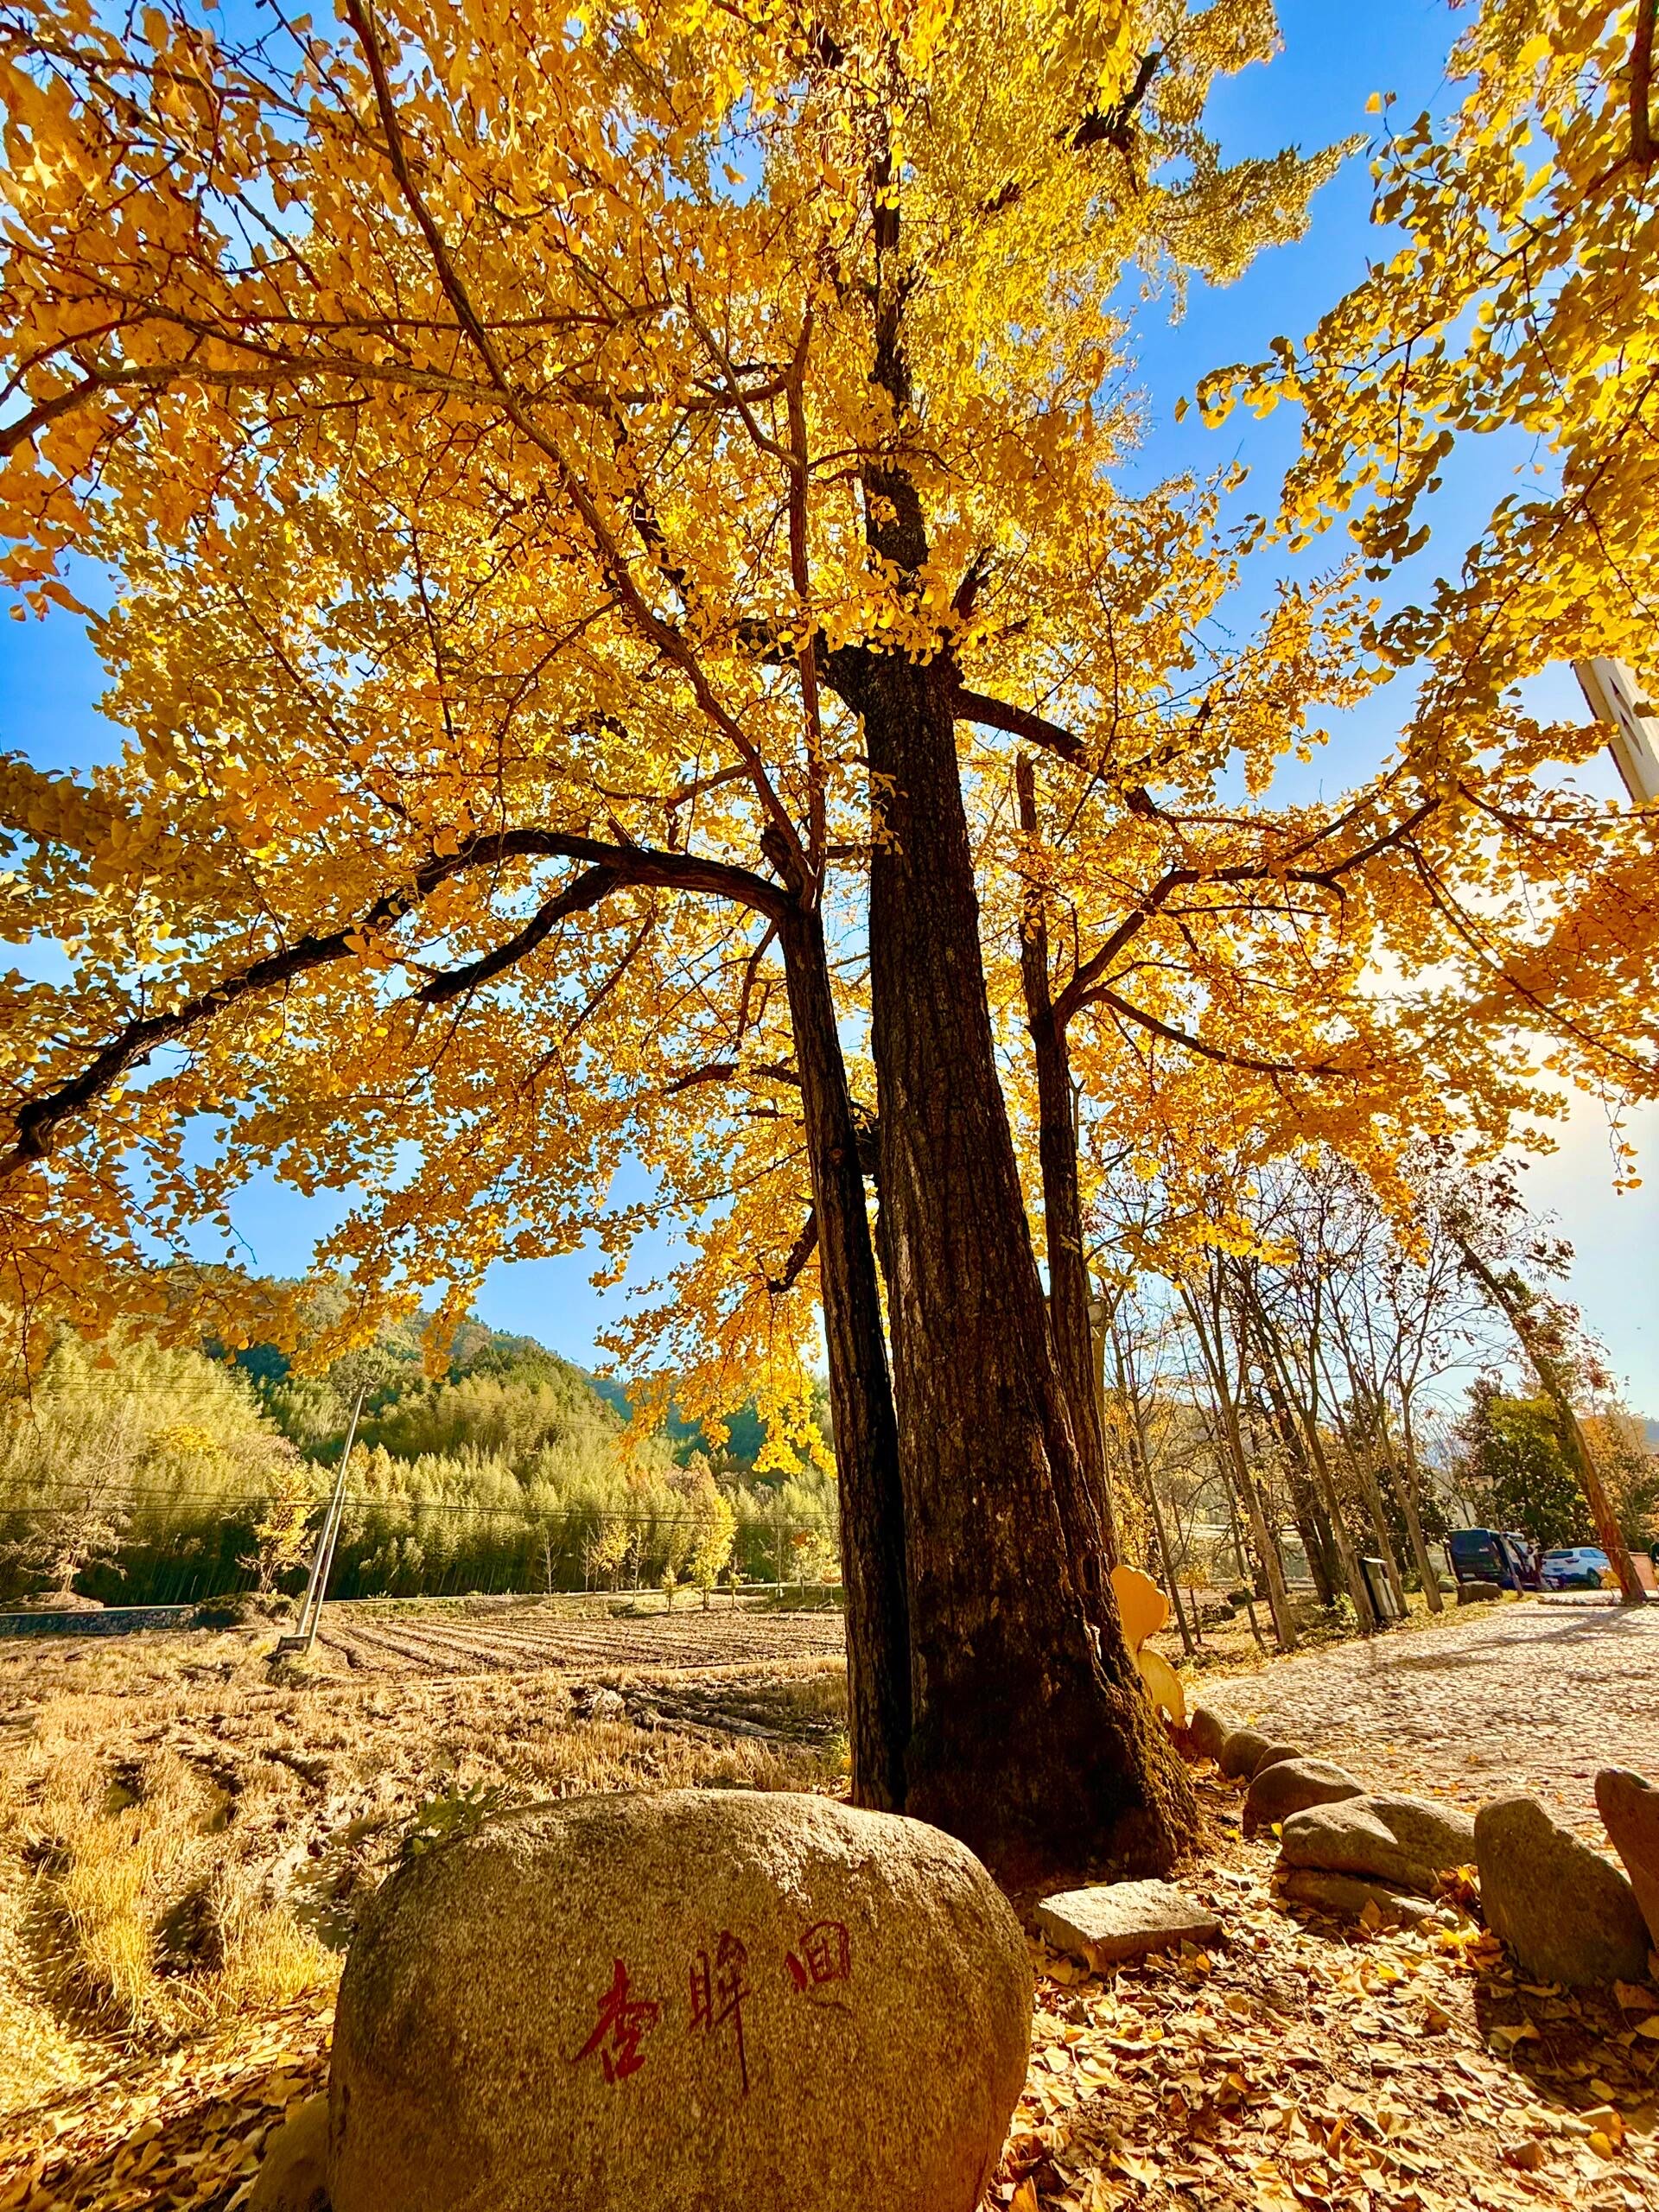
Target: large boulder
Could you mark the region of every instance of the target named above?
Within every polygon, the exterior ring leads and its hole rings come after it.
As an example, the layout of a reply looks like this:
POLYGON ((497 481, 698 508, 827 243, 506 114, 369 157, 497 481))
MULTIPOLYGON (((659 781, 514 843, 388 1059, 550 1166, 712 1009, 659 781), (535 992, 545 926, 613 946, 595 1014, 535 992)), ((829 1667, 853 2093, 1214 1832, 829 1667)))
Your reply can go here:
POLYGON ((340 1991, 331 2068, 329 2180, 334 2212, 540 2212, 571 2203, 588 2212, 973 2212, 995 2165, 1026 2073, 1033 1975, 1020 1925, 982 1866, 960 1843, 923 1824, 801 1795, 677 1791, 577 1799, 495 1819, 405 1862, 373 1899, 351 1948, 340 1991))
POLYGON ((1597 1775, 1595 1785, 1596 1802, 1605 1828, 1626 1868, 1656 1950, 1659 1948, 1659 1790, 1639 1774, 1622 1770, 1605 1770, 1597 1775))
POLYGON ((290 2118, 273 2129, 264 2144, 260 2166, 247 2202, 248 2212, 329 2212, 326 2167, 328 2136, 328 2100, 320 2094, 304 2101, 290 2118))
POLYGON ((1578 1986, 1640 1980, 1647 1969, 1648 1928, 1630 1884, 1620 1870, 1554 1820, 1538 1800, 1517 1792, 1483 1805, 1474 1823, 1483 1911, 1487 1925, 1508 1944, 1527 1974, 1535 1981, 1578 1986))
POLYGON ((1469 1816, 1452 1808, 1408 1796, 1379 1794, 1357 1796, 1294 1813, 1284 1821, 1280 1835, 1283 1864, 1357 1876, 1396 1889, 1434 1894, 1440 1874, 1475 1859, 1475 1828, 1469 1816))
POLYGON ((1191 1711, 1185 1730, 1185 1746, 1195 1758, 1217 1759, 1225 1744, 1236 1731, 1235 1725, 1211 1707, 1200 1706, 1191 1711))
POLYGON ((1351 1774, 1332 1762, 1311 1757, 1296 1757, 1257 1766, 1244 1802, 1243 1822, 1245 1835, 1253 1834, 1308 1808, 1358 1797, 1364 1794, 1363 1784, 1351 1774))

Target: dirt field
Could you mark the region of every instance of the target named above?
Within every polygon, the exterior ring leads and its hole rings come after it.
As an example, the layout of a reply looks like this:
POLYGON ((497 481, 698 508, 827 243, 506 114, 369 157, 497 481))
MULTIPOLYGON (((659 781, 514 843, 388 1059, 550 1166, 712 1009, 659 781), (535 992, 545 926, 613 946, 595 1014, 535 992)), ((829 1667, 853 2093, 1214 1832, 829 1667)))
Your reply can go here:
POLYGON ((461 1675, 548 1668, 573 1671, 642 1668, 696 1671, 734 1664, 766 1664, 789 1668, 807 1658, 843 1656, 842 1618, 837 1609, 766 1611, 717 1602, 706 1611, 691 1601, 670 1612, 652 1601, 556 1599, 549 1600, 460 1600, 449 1605, 365 1603, 327 1607, 314 1661, 316 1673, 461 1675))
MULTIPOLYGON (((313 1666, 270 1665, 270 1637, 240 1631, 0 1645, 0 2212, 231 2212, 246 2195, 269 2127, 324 2082, 334 1982, 356 1911, 415 1829, 436 1833, 454 1808, 604 1789, 709 1783, 833 1789, 844 1785, 844 1692, 836 1615, 690 1611, 619 1617, 608 1605, 472 1603, 333 1609, 313 1666)), ((1634 1987, 1590 1999, 1518 1986, 1497 1948, 1454 1903, 1424 1933, 1372 1932, 1290 1916, 1271 1890, 1272 1844, 1242 1840, 1236 1790, 1201 1770, 1207 1846, 1182 1878, 1223 1920, 1221 1943, 1099 1978, 1042 1952, 1029 2082, 990 2204, 1016 2212, 1649 2212, 1658 2201, 1659 1992, 1634 1987)), ((1345 1758, 1365 1779, 1458 1795, 1529 1782, 1581 1814, 1587 1774, 1604 1754, 1657 1770, 1655 1623, 1531 1605, 1508 1607, 1202 1684, 1204 1696, 1345 1758)))

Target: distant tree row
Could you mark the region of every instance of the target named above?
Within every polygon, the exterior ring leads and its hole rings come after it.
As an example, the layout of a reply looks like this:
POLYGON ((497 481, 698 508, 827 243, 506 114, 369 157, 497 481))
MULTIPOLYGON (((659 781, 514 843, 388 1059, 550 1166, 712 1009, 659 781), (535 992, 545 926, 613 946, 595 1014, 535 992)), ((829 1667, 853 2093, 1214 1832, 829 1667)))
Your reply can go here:
POLYGON ((419 1363, 419 1330, 397 1331, 308 1376, 262 1346, 230 1365, 207 1352, 162 1347, 131 1330, 94 1346, 65 1337, 29 1391, 0 1408, 0 1604, 54 1592, 127 1605, 197 1600, 228 1591, 293 1592, 307 1573, 315 1528, 362 1393, 331 1591, 340 1597, 487 1590, 696 1589, 704 1595, 741 1580, 820 1583, 835 1571, 836 1501, 829 1446, 793 1472, 760 1472, 728 1450, 717 1457, 658 1432, 639 1435, 583 1372, 532 1342, 469 1327, 458 1340, 450 1371, 431 1378, 419 1363))
POLYGON ((1370 1630, 1382 1624, 1389 1592, 1402 1607, 1417 1592, 1439 1611, 1443 1536, 1455 1525, 1516 1529, 1541 1548, 1616 1538, 1634 1553, 1659 1537, 1659 1465, 1642 1421, 1617 1403, 1604 1360, 1567 1306, 1541 1286, 1567 1268, 1571 1249, 1529 1220, 1506 1173, 1446 1179, 1426 1153, 1393 1207, 1338 1158, 1311 1153, 1255 1177, 1245 1202, 1217 1203, 1195 1221, 1154 1181, 1104 1176, 1093 1194, 1098 1249, 1096 1348, 1116 1516, 1127 1554, 1180 1586, 1240 1580, 1262 1602, 1274 1640, 1293 1649, 1307 1616, 1299 1584, 1319 1608, 1370 1630), (1109 1268, 1131 1252, 1150 1264, 1115 1281, 1109 1268))

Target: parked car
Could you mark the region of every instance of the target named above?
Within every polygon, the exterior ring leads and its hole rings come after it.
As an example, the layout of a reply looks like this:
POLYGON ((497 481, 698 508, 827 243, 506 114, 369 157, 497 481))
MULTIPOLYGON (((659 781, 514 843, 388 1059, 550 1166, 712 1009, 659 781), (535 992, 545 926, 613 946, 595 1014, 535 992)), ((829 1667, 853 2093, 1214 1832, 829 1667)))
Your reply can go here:
POLYGON ((1488 1581, 1515 1592, 1539 1587, 1539 1573, 1531 1547, 1519 1532, 1471 1529, 1452 1531, 1446 1539, 1446 1553, 1458 1583, 1488 1581))
POLYGON ((1546 1553, 1541 1564, 1541 1586, 1547 1590, 1598 1589, 1606 1586, 1613 1580, 1611 1562, 1605 1552, 1596 1547, 1583 1546, 1554 1549, 1546 1553))

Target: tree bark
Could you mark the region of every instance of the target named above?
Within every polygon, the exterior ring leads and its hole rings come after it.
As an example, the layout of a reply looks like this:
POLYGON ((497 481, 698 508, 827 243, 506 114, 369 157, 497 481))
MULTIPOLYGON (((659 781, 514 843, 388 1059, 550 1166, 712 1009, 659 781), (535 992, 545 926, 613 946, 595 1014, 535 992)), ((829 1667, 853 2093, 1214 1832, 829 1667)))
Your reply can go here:
MULTIPOLYGON (((996 1070, 980 943, 977 898, 956 754, 953 667, 851 647, 836 654, 830 680, 861 717, 884 830, 872 860, 869 931, 873 1041, 879 1089, 880 1183, 904 1494, 912 1670, 906 1810, 949 1828, 1007 1871, 1109 1859, 1136 1872, 1165 1869, 1197 1832, 1192 1789, 1146 1697, 1100 1568, 1105 1538, 1066 1415, 996 1070)), ((920 532, 908 486, 872 475, 872 487, 920 532)))
MULTIPOLYGON (((1038 1082, 1039 1160, 1049 1285, 1048 1308, 1056 1357, 1074 1440, 1092 1489, 1104 1539, 1104 1566, 1108 1572, 1117 1560, 1118 1548, 1096 1381, 1093 1336, 1090 1318, 1090 1284, 1084 1251, 1074 1096, 1065 1026, 1057 1018, 1050 986, 1046 923, 1041 895, 1033 893, 1027 899, 1021 949, 1022 984, 1038 1082)), ((1016 769, 1022 828, 1029 836, 1037 833, 1033 778, 1029 760, 1022 756, 1016 769)))
POLYGON ((902 1810, 906 1796, 905 1761, 910 1731, 909 1634, 904 1510, 897 1427, 855 1116, 839 1038, 820 911, 792 902, 779 925, 814 1196, 838 1485, 841 1543, 846 1602, 849 1730, 854 1802, 877 1809, 902 1810))

